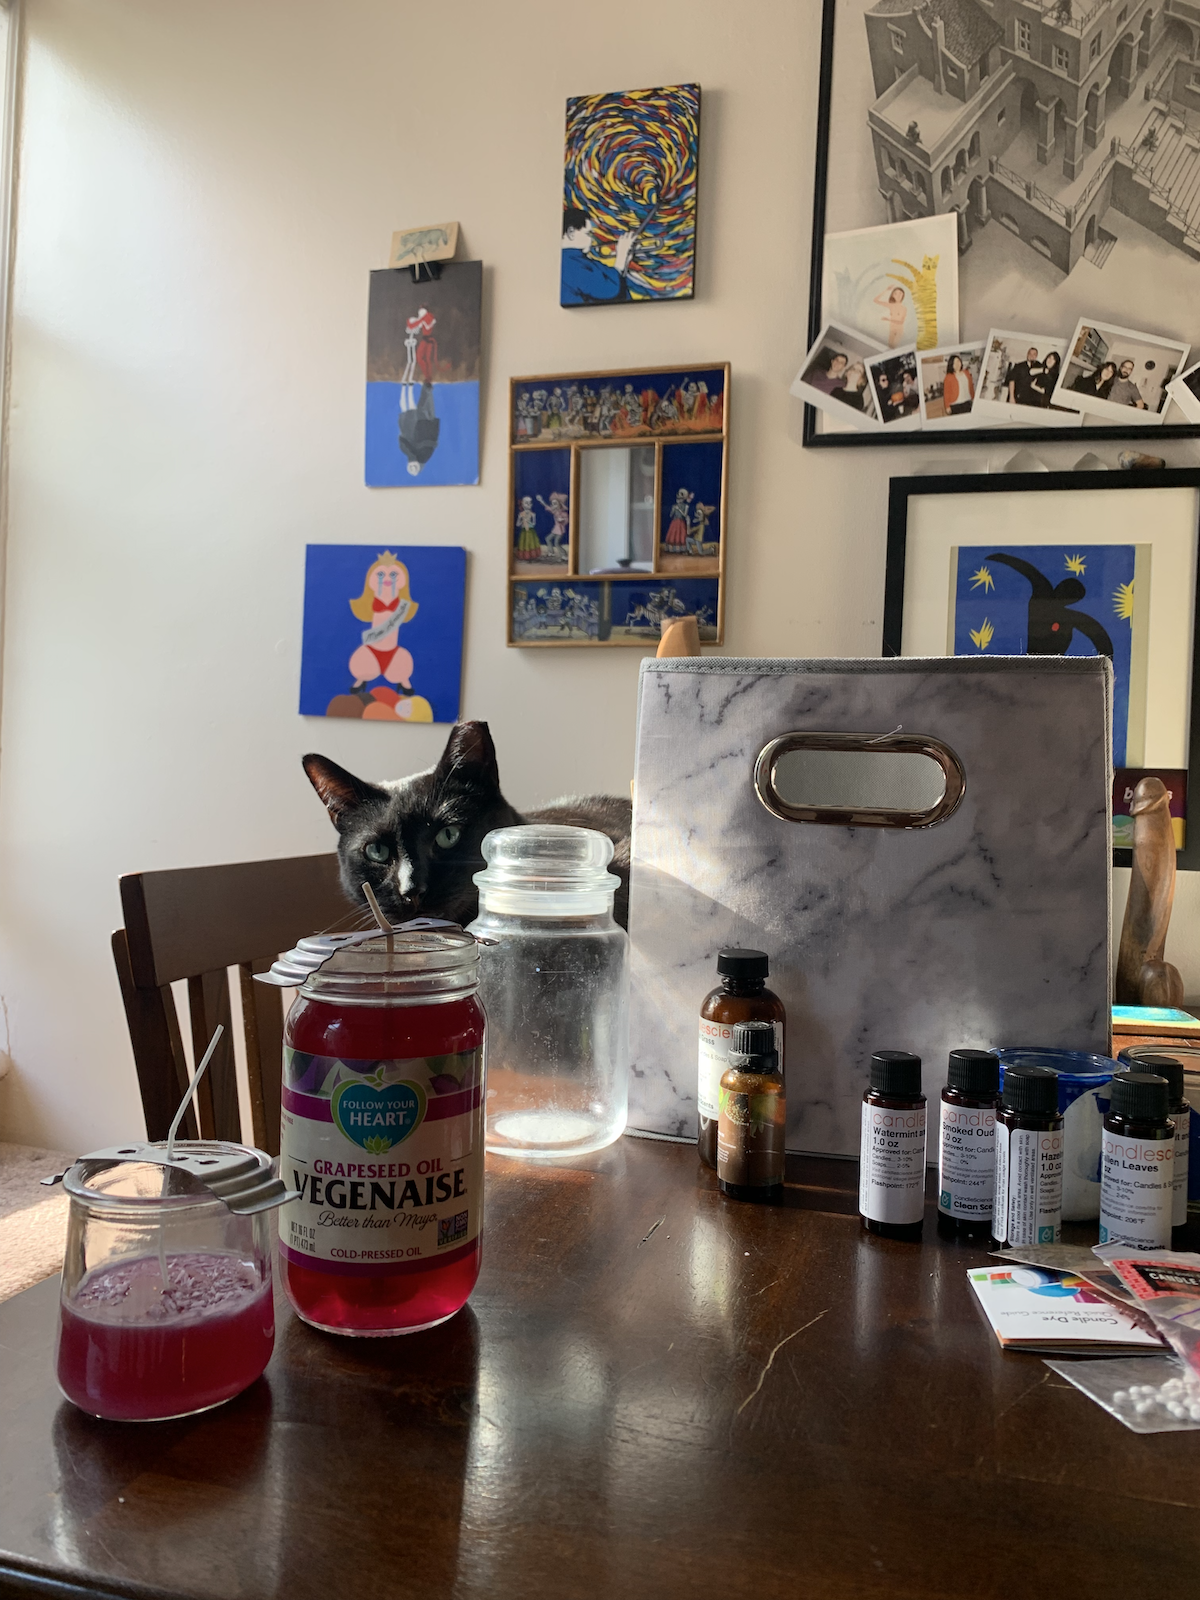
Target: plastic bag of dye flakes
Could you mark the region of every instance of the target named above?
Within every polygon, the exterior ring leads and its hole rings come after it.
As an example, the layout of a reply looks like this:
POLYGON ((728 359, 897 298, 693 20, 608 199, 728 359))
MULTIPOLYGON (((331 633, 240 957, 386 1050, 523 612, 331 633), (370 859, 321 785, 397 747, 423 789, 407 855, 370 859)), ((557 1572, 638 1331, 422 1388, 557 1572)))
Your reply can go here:
POLYGON ((1200 1382, 1177 1358, 1168 1355, 1075 1361, 1047 1360, 1045 1364, 1135 1433, 1200 1430, 1200 1382))
POLYGON ((1200 1386, 1200 1253, 1135 1250, 1125 1246, 1096 1246, 1094 1254, 1111 1267, 1134 1297, 1137 1303, 1188 1368, 1190 1377, 1200 1386))

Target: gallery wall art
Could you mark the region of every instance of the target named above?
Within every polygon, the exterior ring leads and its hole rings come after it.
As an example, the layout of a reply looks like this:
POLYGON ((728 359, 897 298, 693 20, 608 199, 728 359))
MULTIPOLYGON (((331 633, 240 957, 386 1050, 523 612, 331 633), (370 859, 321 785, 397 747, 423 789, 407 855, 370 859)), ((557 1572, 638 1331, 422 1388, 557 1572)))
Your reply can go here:
MULTIPOLYGON (((1031 330, 1055 353, 1047 374, 1058 415, 1038 416, 1039 402, 1007 400, 1007 374, 984 373, 993 386, 978 420, 1022 439, 1084 427, 1091 438, 1119 438, 1147 424, 1179 437, 1200 433, 1200 415, 1168 391, 1200 337, 1200 13, 1174 0, 1094 0, 1030 6, 1023 0, 825 0, 808 340, 810 358, 823 326, 831 322, 893 348, 914 342, 919 350, 988 340, 993 330, 1031 330), (892 237, 908 229, 913 237, 938 225, 956 240, 957 324, 943 315, 943 283, 938 282, 936 339, 918 325, 918 271, 936 258, 939 280, 947 269, 947 249, 893 249, 892 237), (1127 399, 1119 370, 1114 384, 1096 355, 1106 327, 1135 346, 1136 378, 1152 391, 1155 404, 1127 399), (1069 378, 1063 371, 1084 327, 1094 330, 1069 378), (873 288, 880 267, 840 259, 848 250, 884 265, 884 287, 873 288)), ((887 443, 903 431, 835 416, 805 412, 806 444, 887 443)), ((970 432, 970 424, 957 422, 933 435, 970 432)))
POLYGON ((702 643, 722 642, 727 498, 729 366, 713 365, 513 378, 510 390, 510 447, 508 640, 511 645, 656 645, 665 619, 694 614, 702 643))
POLYGON ((466 552, 462 547, 349 545, 311 545, 307 546, 299 713, 390 723, 455 722, 459 717, 465 604, 466 552))
POLYGON ((371 272, 368 323, 365 478, 368 487, 474 484, 479 481, 479 408, 482 263, 446 261, 435 280, 416 281, 410 268, 388 268, 371 272))
POLYGON ((567 101, 560 301, 564 307, 692 297, 694 291, 700 87, 695 84, 572 97, 567 101))
MULTIPOLYGON (((1200 829, 1185 833, 1188 774, 1200 770, 1200 654, 1197 650, 1200 510, 1200 469, 1144 469, 1115 472, 1063 472, 929 476, 891 479, 882 646, 884 656, 1106 656, 1113 665, 1112 750, 1117 795, 1130 794, 1141 776, 1169 774, 1181 869, 1200 870, 1200 829)), ((1116 829, 1114 863, 1129 866, 1127 802, 1124 823, 1116 829)), ((1027 825, 1044 826, 1031 793, 1027 825)))

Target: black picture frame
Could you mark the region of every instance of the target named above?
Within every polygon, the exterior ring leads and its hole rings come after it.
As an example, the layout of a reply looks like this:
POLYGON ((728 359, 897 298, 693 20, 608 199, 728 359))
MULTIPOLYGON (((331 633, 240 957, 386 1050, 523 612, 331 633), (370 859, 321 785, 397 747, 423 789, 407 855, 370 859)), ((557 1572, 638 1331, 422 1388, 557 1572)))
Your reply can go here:
MULTIPOLYGON (((1084 451, 1097 441, 1137 441, 1147 450, 1157 441, 1200 438, 1200 425, 1191 423, 1150 426, 1093 425, 1095 418, 1086 418, 1084 427, 1003 426, 954 430, 885 430, 819 433, 817 408, 805 403, 802 430, 802 445, 814 448, 851 448, 905 446, 985 445, 1003 447, 1007 442, 1080 443, 1084 451)), ((829 157, 833 132, 833 107, 836 0, 823 0, 815 165, 807 349, 813 347, 823 328, 822 307, 824 247, 826 224, 829 157)), ((1074 332, 1074 317, 1071 328, 1062 330, 1064 338, 1074 332)), ((1193 364, 1194 350, 1187 361, 1193 364)))
MULTIPOLYGON (((1118 493, 1131 490, 1186 488, 1196 490, 1200 503, 1200 468, 1121 471, 981 474, 955 474, 891 478, 889 486, 886 566, 881 654, 888 658, 902 655, 905 573, 910 500, 920 497, 971 494, 1008 494, 1102 490, 1118 493)), ((1197 558, 1193 610, 1187 746, 1188 800, 1189 815, 1184 849, 1177 852, 1177 870, 1200 871, 1200 800, 1190 798, 1200 792, 1200 733, 1200 716, 1196 715, 1200 691, 1200 562, 1197 558)), ((1132 850, 1113 849, 1113 866, 1132 866, 1132 850)), ((1198 502, 1197 540, 1200 545, 1200 506, 1198 502)))

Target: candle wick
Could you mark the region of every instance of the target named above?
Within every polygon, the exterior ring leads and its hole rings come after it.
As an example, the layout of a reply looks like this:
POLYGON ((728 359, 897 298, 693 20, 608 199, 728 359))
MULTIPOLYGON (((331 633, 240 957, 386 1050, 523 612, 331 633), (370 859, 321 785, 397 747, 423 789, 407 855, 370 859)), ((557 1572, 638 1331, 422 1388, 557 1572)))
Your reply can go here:
MULTIPOLYGON (((193 1099, 200 1081, 211 1061, 224 1031, 223 1025, 218 1023, 205 1053, 191 1080, 170 1126, 166 1146, 166 1162, 173 1160, 176 1135, 186 1111, 193 1099)), ((165 1295, 170 1287, 165 1252, 165 1229, 160 1225, 158 1236, 158 1252, 161 1281, 161 1294, 165 1295)), ((166 1196, 169 1180, 169 1171, 165 1166, 162 1170, 162 1197, 166 1196)))
POLYGON ((363 892, 380 929, 386 936, 386 949, 390 959, 394 953, 394 933, 391 925, 382 911, 375 894, 370 884, 365 881, 362 885, 363 892))

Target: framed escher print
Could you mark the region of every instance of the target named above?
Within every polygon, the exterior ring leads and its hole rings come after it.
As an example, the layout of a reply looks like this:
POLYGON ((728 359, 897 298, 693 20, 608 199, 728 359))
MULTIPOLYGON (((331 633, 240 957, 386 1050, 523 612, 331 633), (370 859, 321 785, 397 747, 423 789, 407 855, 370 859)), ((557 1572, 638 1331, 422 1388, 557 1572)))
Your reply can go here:
POLYGON ((954 422, 928 430, 943 439, 1080 437, 1197 437, 1195 414, 1170 389, 1200 340, 1200 7, 1177 0, 824 0, 808 352, 793 392, 806 400, 804 443, 823 446, 899 442, 929 418, 954 422))
POLYGON ((510 646, 656 646, 664 620, 695 614, 701 644, 723 643, 729 408, 729 364, 683 366, 513 378, 510 387, 510 438, 508 640, 510 646))

